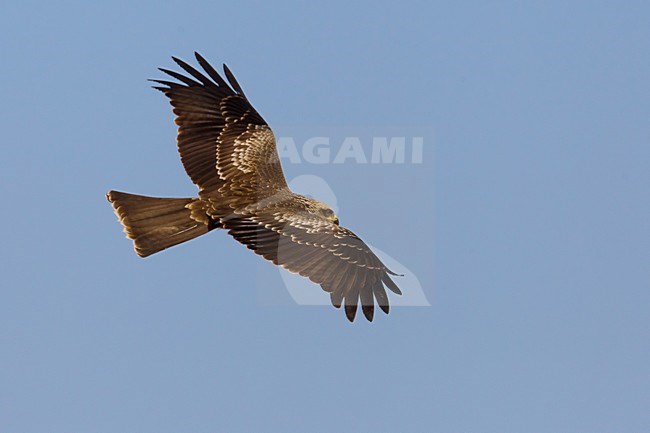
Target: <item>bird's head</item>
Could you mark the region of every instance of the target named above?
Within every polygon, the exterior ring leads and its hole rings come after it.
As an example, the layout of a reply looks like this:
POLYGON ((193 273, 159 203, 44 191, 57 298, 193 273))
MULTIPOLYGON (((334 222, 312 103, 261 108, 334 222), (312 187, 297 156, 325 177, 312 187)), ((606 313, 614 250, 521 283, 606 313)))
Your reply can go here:
POLYGON ((311 207, 312 213, 313 213, 333 223, 334 224, 339 225, 339 219, 331 208, 326 204, 322 202, 312 199, 311 207))

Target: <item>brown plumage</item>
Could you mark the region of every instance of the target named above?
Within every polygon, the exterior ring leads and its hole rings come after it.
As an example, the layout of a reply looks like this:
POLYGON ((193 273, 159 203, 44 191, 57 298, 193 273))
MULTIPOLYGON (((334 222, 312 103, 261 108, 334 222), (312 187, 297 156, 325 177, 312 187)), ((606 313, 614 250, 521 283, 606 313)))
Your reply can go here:
POLYGON ((111 191, 107 195, 128 237, 133 240, 136 253, 144 257, 204 234, 213 229, 224 229, 235 239, 259 255, 279 266, 308 278, 330 294, 332 304, 338 309, 343 305, 348 319, 353 322, 360 300, 365 318, 372 322, 375 302, 386 313, 390 312, 385 286, 398 295, 402 293, 390 276, 395 274, 388 269, 361 239, 348 229, 339 226, 338 219, 327 205, 316 200, 295 194, 287 186, 277 153, 274 136, 270 128, 249 102, 229 69, 223 65, 227 83, 204 58, 195 53, 198 62, 207 76, 181 60, 172 58, 190 77, 165 69, 159 69, 178 81, 151 80, 159 84, 155 88, 163 92, 170 100, 178 127, 178 149, 186 172, 199 189, 198 198, 156 198, 111 191))

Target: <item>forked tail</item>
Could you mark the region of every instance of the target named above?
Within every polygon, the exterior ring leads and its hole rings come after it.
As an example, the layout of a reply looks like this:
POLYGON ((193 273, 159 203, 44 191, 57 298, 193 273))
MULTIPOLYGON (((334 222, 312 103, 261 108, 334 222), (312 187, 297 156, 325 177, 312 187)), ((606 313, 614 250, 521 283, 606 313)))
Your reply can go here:
POLYGON ((111 203, 128 238, 133 239, 135 252, 141 257, 145 257, 180 243, 185 242, 208 232, 208 224, 192 219, 189 205, 199 199, 191 198, 156 198, 114 191, 110 191, 105 195, 111 203))

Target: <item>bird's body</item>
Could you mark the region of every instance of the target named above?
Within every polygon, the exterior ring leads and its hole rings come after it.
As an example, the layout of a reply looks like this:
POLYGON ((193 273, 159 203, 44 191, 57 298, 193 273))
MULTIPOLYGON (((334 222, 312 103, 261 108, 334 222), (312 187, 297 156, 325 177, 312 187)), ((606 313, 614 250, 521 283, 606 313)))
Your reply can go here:
POLYGON ((344 303, 347 318, 353 321, 360 299, 365 317, 372 321, 375 301, 388 314, 388 300, 384 285, 397 294, 401 293, 389 275, 394 275, 354 233, 340 226, 337 216, 326 204, 294 193, 288 188, 279 160, 272 131, 249 102, 231 72, 224 66, 224 71, 230 85, 197 53, 196 58, 210 78, 179 59, 173 58, 192 78, 164 69, 160 69, 181 83, 153 80, 162 85, 155 87, 170 98, 178 127, 178 149, 186 171, 199 190, 197 198, 157 198, 112 191, 107 194, 128 237, 133 240, 136 253, 144 257, 217 229, 225 229, 235 239, 266 259, 293 272, 306 277, 330 293, 332 304, 338 308, 344 303))

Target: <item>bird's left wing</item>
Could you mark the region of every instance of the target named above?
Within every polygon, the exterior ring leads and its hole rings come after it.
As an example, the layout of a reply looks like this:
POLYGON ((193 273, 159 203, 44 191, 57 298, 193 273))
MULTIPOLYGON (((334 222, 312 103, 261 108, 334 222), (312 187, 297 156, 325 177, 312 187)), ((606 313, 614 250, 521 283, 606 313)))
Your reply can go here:
POLYGON ((204 74, 180 59, 172 58, 189 76, 161 68, 160 70, 179 81, 151 80, 161 85, 153 87, 164 93, 169 98, 176 117, 175 122, 178 126, 177 144, 183 165, 187 173, 204 195, 219 189, 222 196, 257 200, 274 194, 278 191, 287 187, 278 156, 273 132, 247 99, 241 87, 225 64, 224 71, 228 82, 199 54, 195 52, 197 61, 204 70, 204 74))
POLYGON ((385 313, 389 313, 389 303, 384 285, 397 294, 402 293, 390 276, 395 274, 389 270, 362 240, 349 230, 313 215, 307 213, 270 211, 260 214, 245 216, 234 216, 221 223, 235 239, 266 259, 292 272, 308 278, 330 294, 332 304, 337 308, 344 304, 347 318, 353 322, 360 301, 364 315, 371 322, 373 318, 375 301, 385 313))

